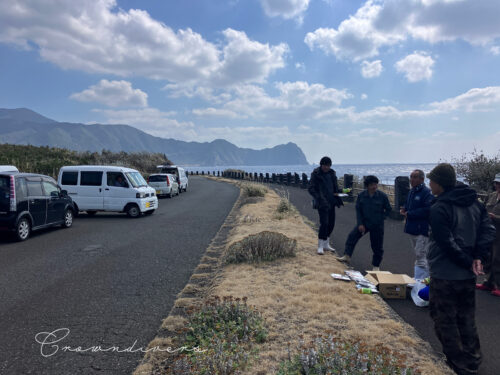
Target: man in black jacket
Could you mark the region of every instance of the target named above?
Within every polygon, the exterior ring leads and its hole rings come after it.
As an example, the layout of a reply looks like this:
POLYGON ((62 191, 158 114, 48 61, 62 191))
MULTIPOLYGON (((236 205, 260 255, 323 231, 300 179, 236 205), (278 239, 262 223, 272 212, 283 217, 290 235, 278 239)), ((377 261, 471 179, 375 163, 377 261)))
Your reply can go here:
POLYGON ((330 158, 325 156, 320 160, 320 167, 314 169, 311 175, 308 191, 313 196, 313 207, 319 210, 320 226, 318 234, 318 245, 317 254, 323 255, 325 249, 335 253, 335 248, 330 246, 330 236, 334 228, 335 222, 335 207, 339 207, 343 205, 342 199, 338 196, 339 190, 337 177, 335 171, 331 168, 332 162, 330 158))
POLYGON ((480 345, 475 322, 475 282, 476 276, 483 274, 483 263, 487 258, 492 243, 495 237, 495 230, 483 205, 479 203, 476 192, 462 183, 457 184, 455 170, 450 164, 443 163, 435 167, 428 175, 432 192, 437 198, 430 211, 430 221, 431 233, 427 258, 431 277, 430 288, 430 312, 435 324, 435 331, 441 343, 449 365, 459 374, 477 374, 481 359, 480 345))

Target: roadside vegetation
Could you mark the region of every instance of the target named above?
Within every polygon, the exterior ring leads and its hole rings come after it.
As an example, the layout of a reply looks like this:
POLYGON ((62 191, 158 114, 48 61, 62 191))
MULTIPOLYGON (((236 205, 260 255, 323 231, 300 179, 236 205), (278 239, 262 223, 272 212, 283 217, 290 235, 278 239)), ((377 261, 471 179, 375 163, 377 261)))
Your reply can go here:
POLYGON ((247 183, 242 183, 241 187, 243 191, 244 196, 248 198, 259 197, 264 197, 268 191, 268 190, 265 186, 255 183, 247 183))
POLYGON ((398 353, 383 345, 373 348, 368 347, 363 341, 346 340, 334 332, 326 336, 318 336, 309 343, 300 343, 299 353, 292 356, 290 348, 288 352, 288 359, 282 362, 278 371, 278 375, 297 375, 308 374, 312 375, 333 374, 366 375, 412 375, 421 374, 421 372, 408 364, 407 357, 398 353))
POLYGON ((466 183, 470 185, 473 188, 481 192, 491 192, 493 189, 493 181, 496 174, 500 172, 500 154, 492 157, 487 156, 481 151, 474 150, 473 152, 462 155, 459 159, 452 159, 452 163, 455 167, 458 175, 463 177, 466 183))
POLYGON ((245 262, 252 263, 257 263, 265 261, 272 261, 281 258, 291 257, 295 256, 297 245, 297 241, 279 233, 267 231, 262 232, 246 237, 240 241, 233 243, 227 250, 225 254, 225 263, 241 263, 245 262))
POLYGON ((56 177, 59 170, 62 166, 69 165, 116 165, 128 167, 136 169, 143 173, 153 173, 157 171, 157 165, 164 164, 172 164, 165 154, 140 152, 141 153, 113 152, 105 150, 101 152, 79 152, 60 148, 16 145, 6 144, 0 144, 0 165, 13 165, 23 172, 27 172, 38 173, 56 177))

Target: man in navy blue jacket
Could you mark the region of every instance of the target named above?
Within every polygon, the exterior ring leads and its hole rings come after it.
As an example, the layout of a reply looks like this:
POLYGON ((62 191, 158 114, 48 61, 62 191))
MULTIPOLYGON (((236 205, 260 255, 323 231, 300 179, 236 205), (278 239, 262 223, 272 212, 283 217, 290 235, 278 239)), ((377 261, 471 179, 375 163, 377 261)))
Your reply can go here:
POLYGON ((405 206, 401 208, 400 212, 406 219, 404 231, 410 235, 413 246, 415 250, 416 258, 414 269, 414 275, 415 279, 426 279, 429 275, 428 266, 426 256, 427 256, 429 237, 429 219, 430 209, 434 199, 430 189, 426 187, 424 182, 425 176, 424 171, 416 169, 410 174, 410 184, 412 188, 409 193, 405 206))
POLYGON ((336 259, 349 264, 354 251, 355 246, 361 237, 368 233, 370 234, 370 241, 373 254, 372 260, 373 270, 378 272, 383 256, 384 220, 387 218, 391 210, 391 206, 386 194, 378 189, 378 184, 379 180, 376 176, 368 175, 364 179, 365 190, 358 195, 356 202, 356 212, 357 224, 350 233, 346 241, 344 255, 336 259))

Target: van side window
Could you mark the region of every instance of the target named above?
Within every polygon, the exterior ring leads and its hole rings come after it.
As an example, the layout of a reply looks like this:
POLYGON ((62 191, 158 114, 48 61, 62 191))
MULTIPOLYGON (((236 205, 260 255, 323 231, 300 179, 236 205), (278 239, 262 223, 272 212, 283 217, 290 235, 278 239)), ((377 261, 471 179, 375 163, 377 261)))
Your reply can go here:
POLYGON ((44 188, 45 194, 45 195, 49 197, 54 196, 58 197, 59 195, 59 189, 56 185, 51 182, 47 181, 43 181, 42 183, 44 188))
POLYGON ((102 178, 103 172, 93 171, 81 171, 80 185, 83 186, 101 186, 102 184, 102 178))
POLYGON ((118 187, 122 187, 127 188, 128 184, 126 179, 122 172, 106 172, 107 176, 107 185, 109 186, 118 187))
POLYGON ((18 202, 23 200, 24 199, 28 196, 28 193, 25 179, 23 178, 20 178, 16 179, 16 199, 18 202))
POLYGON ((41 181, 33 180, 27 180, 26 182, 29 196, 44 196, 42 188, 41 181))
POLYGON ((72 172, 68 171, 62 173, 61 184, 62 185, 77 185, 78 179, 78 172, 72 172))

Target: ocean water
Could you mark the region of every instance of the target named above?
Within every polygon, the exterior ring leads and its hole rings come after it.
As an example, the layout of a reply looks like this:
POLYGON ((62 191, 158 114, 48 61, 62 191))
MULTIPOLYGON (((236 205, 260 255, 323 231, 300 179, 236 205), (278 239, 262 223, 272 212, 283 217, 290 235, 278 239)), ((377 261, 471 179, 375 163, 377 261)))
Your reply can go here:
MULTIPOLYGON (((416 169, 420 169, 427 173, 437 165, 434 163, 399 164, 395 163, 393 164, 333 164, 332 167, 336 172, 337 176, 341 177, 345 174, 352 174, 360 178, 367 175, 374 175, 378 177, 381 183, 386 184, 393 184, 397 176, 409 176, 412 171, 416 169)), ((228 169, 236 169, 243 170, 250 173, 275 173, 296 173, 300 174, 305 173, 309 176, 318 165, 315 164, 311 165, 298 165, 276 166, 225 166, 203 167, 184 167, 187 171, 211 173, 228 169)))

